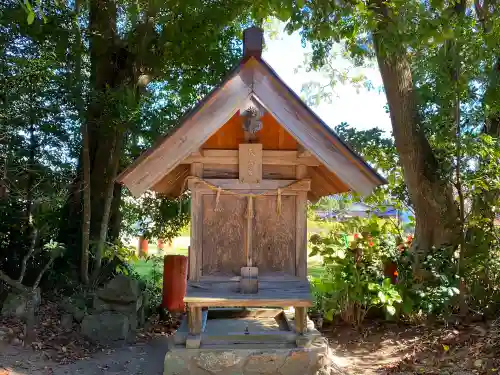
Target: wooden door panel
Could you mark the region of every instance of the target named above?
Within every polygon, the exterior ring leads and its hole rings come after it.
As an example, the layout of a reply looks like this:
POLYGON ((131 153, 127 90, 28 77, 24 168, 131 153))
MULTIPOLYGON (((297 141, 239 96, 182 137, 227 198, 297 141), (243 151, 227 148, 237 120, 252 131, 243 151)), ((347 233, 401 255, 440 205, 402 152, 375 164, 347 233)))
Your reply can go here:
POLYGON ((240 268, 246 265, 246 261, 244 251, 244 245, 246 220, 245 216, 246 206, 246 198, 222 194, 216 207, 216 195, 203 195, 203 234, 202 257, 203 261, 202 276, 236 276, 240 274, 240 268))
POLYGON ((259 268, 259 275, 290 275, 295 276, 296 229, 296 215, 295 196, 281 196, 281 214, 278 216, 277 207, 277 196, 264 196, 255 198, 254 202, 255 212, 253 221, 252 252, 253 264, 259 268))

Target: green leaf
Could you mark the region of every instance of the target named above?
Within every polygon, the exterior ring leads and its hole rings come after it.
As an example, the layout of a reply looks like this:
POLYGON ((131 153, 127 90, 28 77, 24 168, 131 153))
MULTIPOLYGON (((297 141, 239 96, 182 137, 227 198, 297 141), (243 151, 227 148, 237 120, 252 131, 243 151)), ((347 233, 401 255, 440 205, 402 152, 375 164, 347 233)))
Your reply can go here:
POLYGON ((404 301, 403 299, 402 309, 405 314, 409 314, 413 312, 413 302, 410 297, 405 297, 404 301))
POLYGON ((385 288, 390 288, 392 284, 391 279, 389 278, 385 278, 383 281, 382 286, 385 288))
POLYGON ((329 310, 325 313, 325 314, 324 318, 329 321, 333 321, 334 315, 334 311, 335 310, 331 309, 329 310))
POLYGON ((382 303, 386 303, 387 299, 386 295, 381 291, 379 291, 378 294, 377 294, 381 302, 382 303))
POLYGON ((33 11, 30 11, 27 16, 27 22, 30 26, 34 21, 35 19, 35 15, 33 11))
POLYGON ((388 305, 387 307, 386 305, 386 310, 391 316, 395 315, 396 311, 396 308, 393 306, 392 305, 388 305))

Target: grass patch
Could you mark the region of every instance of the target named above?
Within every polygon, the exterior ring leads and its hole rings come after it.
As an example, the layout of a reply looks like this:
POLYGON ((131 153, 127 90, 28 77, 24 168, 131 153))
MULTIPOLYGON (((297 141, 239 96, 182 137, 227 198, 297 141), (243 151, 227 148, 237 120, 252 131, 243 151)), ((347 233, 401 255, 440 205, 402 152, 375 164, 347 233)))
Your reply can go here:
MULTIPOLYGON (((142 259, 142 258, 131 264, 134 270, 143 278, 147 278, 151 277, 153 271, 154 263, 153 259, 142 259)), ((321 257, 316 256, 314 257, 308 257, 308 275, 314 278, 320 278, 324 270, 324 269, 321 257)), ((183 255, 188 256, 188 249, 186 248, 184 249, 176 249, 172 252, 164 255, 173 254, 183 255)), ((163 272, 162 267, 156 272, 163 272)))
MULTIPOLYGON (((131 264, 132 268, 141 278, 146 279, 152 277, 153 269, 155 263, 154 259, 151 257, 148 259, 141 258, 131 264)), ((169 252, 165 252, 161 255, 181 255, 188 256, 188 248, 179 248, 169 252)), ((151 244, 148 248, 149 251, 154 250, 155 255, 157 252, 156 246, 151 246, 151 244)), ((156 271, 162 273, 163 271, 163 267, 160 262, 159 269, 156 271)))
POLYGON ((310 235, 313 234, 319 234, 321 233, 325 234, 332 230, 334 222, 330 222, 317 220, 308 219, 307 222, 307 228, 310 235))
POLYGON ((322 275, 324 271, 324 267, 322 263, 323 262, 318 262, 313 260, 309 260, 308 263, 308 276, 312 277, 313 278, 320 278, 322 275))
MULTIPOLYGON (((144 259, 140 259, 132 264, 133 269, 143 278, 147 278, 151 277, 153 271, 154 263, 153 259, 148 260, 144 259)), ((323 262, 321 256, 308 257, 307 261, 308 263, 308 275, 314 278, 320 278, 324 271, 323 262)), ((174 246, 176 246, 173 251, 161 253, 164 255, 173 254, 183 255, 187 256, 188 254, 189 236, 180 236, 174 242, 174 246)), ((331 223, 320 221, 308 221, 308 227, 312 226, 314 228, 308 228, 309 230, 308 237, 315 233, 324 233, 331 230, 331 223)), ((157 247, 155 242, 151 241, 148 247, 148 252, 151 254, 157 254, 157 247)), ((157 272, 163 273, 163 266, 159 265, 157 272)), ((308 255, 311 249, 308 248, 308 255)))

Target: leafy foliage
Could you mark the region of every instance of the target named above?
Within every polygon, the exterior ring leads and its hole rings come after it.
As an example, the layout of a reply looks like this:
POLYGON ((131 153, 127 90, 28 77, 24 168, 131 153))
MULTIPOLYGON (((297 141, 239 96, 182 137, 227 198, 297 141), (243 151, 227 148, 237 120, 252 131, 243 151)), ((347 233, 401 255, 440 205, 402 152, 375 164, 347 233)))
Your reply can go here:
POLYGON ((322 278, 313 282, 316 304, 315 308, 325 313, 325 317, 331 320, 337 315, 356 326, 360 325, 371 308, 382 307, 388 316, 400 315, 409 319, 422 318, 431 315, 450 314, 454 309, 456 298, 459 294, 459 280, 456 273, 457 258, 452 249, 437 249, 427 256, 420 268, 414 269, 411 249, 412 235, 404 237, 402 229, 390 220, 373 217, 367 219, 354 218, 337 224, 327 236, 313 235, 310 240, 313 245, 311 256, 322 255, 326 270, 322 278), (429 273, 424 278, 423 272, 429 273))
POLYGON ((396 311, 396 305, 402 301, 396 286, 391 283, 391 279, 384 274, 384 265, 390 258, 390 253, 395 253, 394 232, 398 233, 394 228, 392 223, 375 218, 369 220, 356 218, 354 220, 338 223, 327 236, 313 235, 310 240, 313 245, 310 256, 321 255, 326 269, 321 281, 314 283, 327 319, 332 320, 335 315, 339 315, 344 320, 356 326, 360 326, 369 310, 374 307, 383 307, 389 315, 394 315, 396 311), (352 237, 350 241, 346 241, 346 236, 352 237))
POLYGON ((183 214, 179 215, 179 202, 147 195, 137 200, 130 197, 117 185, 109 192, 117 172, 129 164, 161 136, 169 132, 181 116, 216 85, 241 55, 241 32, 251 19, 251 3, 242 0, 234 2, 197 0, 180 2, 111 0, 97 6, 97 2, 65 2, 46 0, 37 2, 6 0, 0 7, 0 76, 0 266, 15 278, 21 260, 29 249, 30 229, 28 223, 31 217, 39 233, 36 249, 41 249, 51 241, 64 242, 67 248, 64 259, 56 262, 56 272, 74 279, 81 252, 82 225, 82 124, 86 124, 90 141, 90 164, 91 230, 90 265, 101 253, 104 263, 102 273, 115 272, 116 265, 129 260, 122 245, 117 245, 120 235, 144 235, 170 239, 186 224, 188 197, 182 199, 183 214))

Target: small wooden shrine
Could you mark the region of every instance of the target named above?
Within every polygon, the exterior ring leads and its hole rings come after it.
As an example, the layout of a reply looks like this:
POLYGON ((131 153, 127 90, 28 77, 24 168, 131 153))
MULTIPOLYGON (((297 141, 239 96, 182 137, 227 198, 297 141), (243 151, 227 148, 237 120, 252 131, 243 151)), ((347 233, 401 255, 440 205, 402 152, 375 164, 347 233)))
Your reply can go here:
MULTIPOLYGON (((191 194, 191 236, 187 292, 184 300, 189 309, 188 332, 178 340, 192 349, 212 341, 210 324, 201 308, 210 307, 252 307, 295 307, 295 317, 290 320, 283 314, 274 310, 271 314, 276 320, 276 328, 251 329, 247 321, 243 330, 230 324, 221 325, 239 332, 226 332, 226 342, 235 344, 261 340, 263 336, 270 341, 293 340, 307 330, 306 308, 312 303, 307 276, 307 200, 315 201, 323 196, 349 191, 366 194, 385 181, 344 143, 300 99, 278 76, 261 57, 263 41, 262 31, 254 27, 244 32, 244 57, 220 85, 183 118, 175 129, 121 174, 118 179, 137 197, 149 189, 176 198, 189 189, 191 194)), ((266 316, 253 310, 252 316, 266 316)), ((233 320, 243 315, 232 314, 233 320)), ((219 328, 216 336, 222 340, 219 328)))

